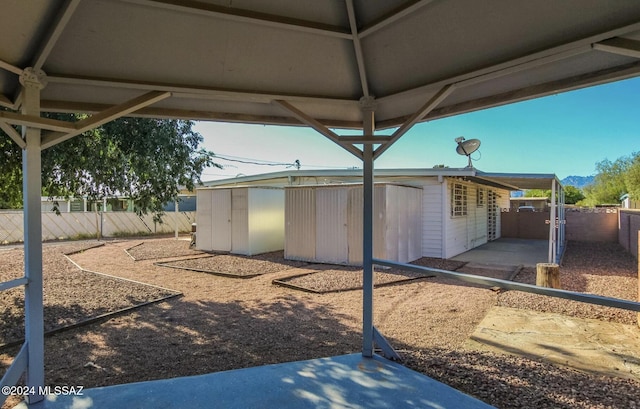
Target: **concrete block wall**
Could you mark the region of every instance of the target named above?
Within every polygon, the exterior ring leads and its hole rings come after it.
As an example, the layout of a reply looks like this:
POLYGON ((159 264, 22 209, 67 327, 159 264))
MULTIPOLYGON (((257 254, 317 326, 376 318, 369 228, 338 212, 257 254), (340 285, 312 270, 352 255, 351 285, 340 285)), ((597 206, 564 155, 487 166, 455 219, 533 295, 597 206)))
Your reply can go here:
POLYGON ((623 247, 637 258, 638 258, 638 252, 640 228, 640 210, 629 210, 625 209, 619 211, 619 218, 618 241, 623 247))

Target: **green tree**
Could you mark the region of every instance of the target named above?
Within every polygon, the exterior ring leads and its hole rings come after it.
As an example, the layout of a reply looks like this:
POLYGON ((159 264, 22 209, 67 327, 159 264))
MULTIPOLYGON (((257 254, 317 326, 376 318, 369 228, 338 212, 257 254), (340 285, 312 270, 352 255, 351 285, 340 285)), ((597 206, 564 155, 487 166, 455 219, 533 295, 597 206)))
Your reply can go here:
POLYGON ((22 151, 5 133, 0 130, 0 148, 3 152, 0 156, 0 171, 2 176, 0 178, 0 209, 8 209, 21 208, 22 204, 22 175, 21 171, 22 151))
MULTIPOLYGON (((584 199, 584 195, 582 191, 574 186, 569 185, 564 187, 565 197, 565 204, 575 204, 580 201, 584 199)), ((552 190, 530 189, 525 191, 524 197, 545 197, 551 200, 552 194, 552 190)))
POLYGON ((628 168, 624 175, 624 179, 627 191, 626 191, 630 196, 634 200, 640 200, 640 153, 635 153, 628 168))
POLYGON ((551 197, 551 190, 531 189, 529 189, 524 192, 524 196, 527 197, 545 197, 550 199, 551 197))
MULTIPOLYGON (((176 199, 181 186, 192 191, 200 181, 200 175, 206 167, 219 166, 213 162, 214 154, 198 147, 204 138, 192 129, 193 121, 135 118, 121 118, 45 150, 42 155, 43 195, 70 197, 86 197, 90 200, 99 200, 114 195, 130 197, 134 202, 136 212, 161 214, 163 205, 176 199)), ((2 181, 3 200, 14 207, 22 203, 21 168, 21 151, 3 132, 0 136, 0 143, 5 149, 1 170, 11 170, 12 179, 2 181)), ((82 116, 73 114, 46 114, 50 118, 76 121, 82 116)))
POLYGON ((565 200, 565 204, 576 204, 586 198, 585 197, 581 189, 570 185, 566 185, 568 186, 564 186, 565 200))
POLYGON ((584 188, 585 198, 581 203, 590 206, 601 204, 611 204, 618 203, 620 196, 627 192, 627 186, 625 180, 625 175, 634 161, 634 158, 638 158, 638 152, 632 155, 619 158, 613 162, 607 159, 597 163, 596 166, 597 173, 592 184, 584 188))

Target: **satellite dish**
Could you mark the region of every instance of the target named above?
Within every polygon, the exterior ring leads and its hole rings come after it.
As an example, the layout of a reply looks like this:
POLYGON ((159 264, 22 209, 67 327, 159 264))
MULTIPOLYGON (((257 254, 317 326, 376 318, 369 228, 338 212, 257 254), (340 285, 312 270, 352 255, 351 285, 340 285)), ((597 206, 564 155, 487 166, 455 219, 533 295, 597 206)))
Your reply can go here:
POLYGON ((464 155, 468 157, 468 167, 472 169, 471 154, 479 149, 481 143, 479 139, 472 139, 466 140, 461 136, 455 139, 458 145, 456 149, 456 152, 461 155, 464 155))

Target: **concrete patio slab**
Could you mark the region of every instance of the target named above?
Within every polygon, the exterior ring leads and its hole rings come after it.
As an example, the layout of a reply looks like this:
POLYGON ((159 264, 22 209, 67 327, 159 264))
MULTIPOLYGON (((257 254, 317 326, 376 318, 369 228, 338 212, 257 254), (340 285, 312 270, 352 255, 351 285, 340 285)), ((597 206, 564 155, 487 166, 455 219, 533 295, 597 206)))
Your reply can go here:
POLYGON ((568 366, 586 372, 611 376, 616 376, 640 380, 640 329, 636 326, 590 319, 575 318, 559 314, 541 312, 496 306, 491 309, 472 334, 466 345, 469 349, 489 351, 536 358, 557 364, 568 366))
POLYGON ((490 242, 461 254, 451 258, 452 260, 463 261, 480 265, 492 266, 499 265, 508 266, 512 268, 519 265, 526 267, 535 267, 537 263, 546 263, 548 260, 548 240, 542 240, 519 239, 505 238, 500 238, 500 239, 490 242))
MULTIPOLYGON (((399 364, 380 357, 364 358, 360 353, 333 357, 256 367, 195 376, 120 385, 84 390, 82 396, 50 396, 44 401, 27 407, 37 409, 112 409, 129 408, 146 409, 201 408, 250 409, 254 408, 301 409, 311 408, 354 409, 402 408, 483 409, 493 407, 399 364)), ((27 408, 26 404, 20 404, 18 408, 27 408)))

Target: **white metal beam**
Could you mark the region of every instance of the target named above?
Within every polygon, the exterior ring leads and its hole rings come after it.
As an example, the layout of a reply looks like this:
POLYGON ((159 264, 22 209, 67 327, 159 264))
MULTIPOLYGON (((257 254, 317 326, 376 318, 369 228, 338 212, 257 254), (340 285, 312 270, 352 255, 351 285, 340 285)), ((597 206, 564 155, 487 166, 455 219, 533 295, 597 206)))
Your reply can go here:
POLYGON ((511 65, 501 67, 493 71, 485 72, 479 75, 463 80, 455 82, 456 87, 460 88, 473 85, 502 77, 545 65, 590 52, 592 47, 585 45, 557 53, 537 58, 522 62, 518 61, 513 61, 511 65))
POLYGON ((339 145, 352 154, 362 160, 362 152, 353 146, 348 144, 341 143, 339 136, 321 123, 298 109, 285 100, 274 100, 273 103, 281 107, 290 113, 301 122, 309 126, 326 137, 330 140, 339 145))
POLYGON ((22 149, 26 148, 26 144, 19 133, 10 125, 4 121, 0 121, 0 128, 22 149))
POLYGON ((375 152, 375 158, 379 157, 386 150, 394 143, 398 140, 407 132, 427 114, 435 108, 455 90, 456 86, 451 84, 444 87, 424 104, 421 108, 406 120, 403 125, 394 132, 387 144, 384 145, 377 148, 375 152))
MULTIPOLYGON (((514 66, 518 70, 535 67, 550 62, 554 59, 558 60, 588 52, 592 49, 592 44, 602 42, 605 40, 624 35, 631 32, 640 31, 640 23, 635 23, 601 33, 554 47, 525 55, 521 57, 451 77, 443 78, 437 81, 414 88, 406 90, 382 97, 378 96, 378 100, 382 102, 391 102, 396 98, 400 98, 407 95, 413 95, 423 93, 437 87, 438 88, 450 83, 461 83, 461 85, 471 85, 473 81, 466 84, 461 82, 486 75, 496 76, 501 73, 509 74, 514 72, 514 66), (547 61, 546 57, 552 59, 547 61)), ((492 77, 485 77, 488 79, 492 77)))
POLYGON ((627 39, 623 38, 613 38, 607 40, 596 43, 593 44, 593 49, 610 53, 631 57, 636 58, 640 58, 640 41, 627 39))
POLYGON ((409 5, 404 5, 400 8, 393 11, 389 14, 383 17, 371 25, 363 29, 360 34, 360 38, 363 38, 411 14, 417 10, 433 2, 435 0, 419 0, 417 1, 409 2, 409 5))
POLYGON ((211 99, 215 100, 249 102, 269 104, 274 100, 301 101, 312 101, 329 102, 336 105, 358 104, 356 101, 319 95, 274 94, 269 92, 251 91, 245 91, 233 89, 206 87, 188 84, 163 83, 143 81, 82 76, 58 75, 54 74, 48 74, 48 83, 71 85, 94 86, 142 91, 162 91, 171 92, 175 97, 211 99))
POLYGON ((41 69, 45 63, 51 51, 54 47, 80 2, 80 0, 68 0, 62 8, 49 32, 40 48, 32 65, 33 68, 37 69, 41 69))
POLYGON ((2 94, 0 94, 0 106, 10 109, 14 109, 14 105, 12 101, 9 98, 2 94))
MULTIPOLYGON (((422 119, 432 120, 475 111, 479 109, 486 109, 511 103, 523 101, 578 89, 589 86, 593 86, 636 77, 640 74, 640 62, 635 62, 622 66, 618 66, 601 70, 593 73, 583 74, 568 78, 548 82, 501 93, 501 94, 487 96, 435 109, 428 114, 422 119)), ((404 122, 409 117, 397 117, 378 122, 378 128, 383 129, 395 127, 404 122)))
POLYGON ((448 278, 489 287, 497 287, 509 290, 519 291, 564 299, 617 308, 640 312, 640 302, 628 300, 602 296, 594 294, 570 291, 545 287, 529 284, 477 275, 432 268, 419 266, 411 264, 395 262, 390 260, 374 259, 375 264, 408 271, 411 271, 428 276, 434 275, 440 277, 448 278))
MULTIPOLYGON (((15 356, 11 365, 6 371, 0 383, 0 386, 4 387, 17 385, 17 384, 21 377, 27 369, 27 344, 23 344, 23 345, 18 354, 15 356)), ((1 405, 4 401, 5 396, 0 397, 0 403, 1 405)))
POLYGON ((353 136, 349 135, 339 136, 339 141, 343 144, 374 144, 372 145, 380 144, 384 144, 389 143, 391 136, 387 135, 364 135, 360 136, 356 135, 353 136))
POLYGON ((347 11, 348 15, 354 49, 357 66, 361 85, 364 97, 366 98, 370 97, 369 87, 367 78, 365 62, 360 39, 358 33, 358 29, 353 1, 354 0, 346 0, 347 11))
POLYGON ((20 68, 4 61, 0 59, 0 68, 18 75, 22 75, 23 70, 20 68))
POLYGON ((325 36, 347 39, 351 39, 351 35, 341 27, 304 20, 292 18, 287 18, 273 14, 263 13, 190 0, 123 0, 132 3, 200 15, 221 18, 232 21, 255 23, 271 27, 281 28, 325 36))
POLYGON ((0 121, 10 124, 15 125, 27 126, 40 129, 45 129, 53 131, 66 132, 75 129, 74 124, 69 122, 46 118, 32 115, 9 112, 4 112, 0 111, 0 121))
POLYGON ((28 283, 28 280, 24 277, 16 279, 14 279, 9 281, 3 282, 0 283, 0 291, 8 290, 9 289, 24 285, 28 283))
POLYGON ((47 134, 42 138, 42 148, 45 149, 62 142, 82 133, 95 128, 103 124, 126 115, 139 109, 153 104, 171 96, 171 93, 154 91, 135 98, 122 104, 114 106, 80 121, 75 124, 74 129, 70 132, 59 132, 47 134))

